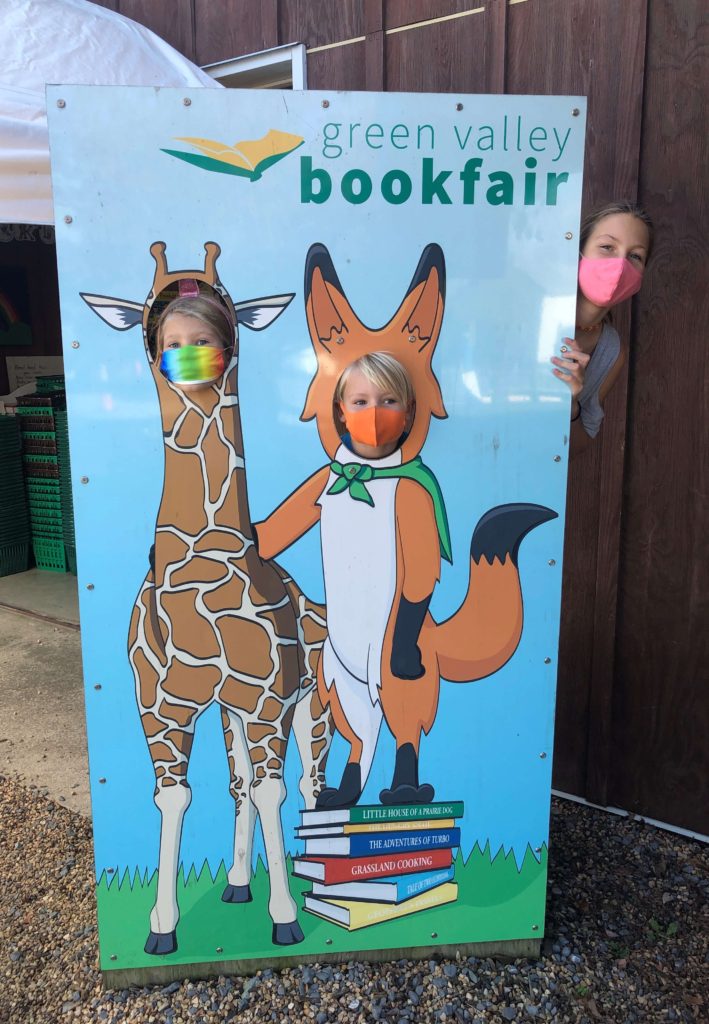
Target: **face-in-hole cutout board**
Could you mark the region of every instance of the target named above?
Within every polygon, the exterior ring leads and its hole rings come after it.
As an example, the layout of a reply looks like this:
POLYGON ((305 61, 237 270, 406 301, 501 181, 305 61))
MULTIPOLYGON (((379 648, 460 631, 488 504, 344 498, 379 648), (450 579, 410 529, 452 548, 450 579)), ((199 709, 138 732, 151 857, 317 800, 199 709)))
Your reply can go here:
POLYGON ((48 93, 76 526, 102 966, 105 971, 167 966, 326 956, 536 939, 543 936, 570 392, 552 376, 550 360, 574 325, 586 102, 580 98, 161 90, 53 86, 48 93), (383 458, 367 457, 336 428, 332 398, 340 373, 355 359, 383 350, 405 367, 417 394, 414 421, 383 458), (155 322, 165 295, 177 295, 183 321, 172 315, 171 354, 151 359, 155 322), (231 341, 222 364, 204 353, 204 296, 214 324, 226 322, 231 341))

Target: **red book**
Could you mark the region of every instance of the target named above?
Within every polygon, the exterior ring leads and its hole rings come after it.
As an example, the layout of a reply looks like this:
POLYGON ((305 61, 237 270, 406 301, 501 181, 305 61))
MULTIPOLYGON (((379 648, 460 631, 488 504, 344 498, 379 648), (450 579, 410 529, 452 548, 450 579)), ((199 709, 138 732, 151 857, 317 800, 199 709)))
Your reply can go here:
POLYGON ((305 857, 293 859, 294 868, 293 873, 297 876, 329 885, 331 884, 379 878, 446 868, 452 864, 452 849, 446 848, 417 852, 413 852, 355 858, 335 857, 305 857))

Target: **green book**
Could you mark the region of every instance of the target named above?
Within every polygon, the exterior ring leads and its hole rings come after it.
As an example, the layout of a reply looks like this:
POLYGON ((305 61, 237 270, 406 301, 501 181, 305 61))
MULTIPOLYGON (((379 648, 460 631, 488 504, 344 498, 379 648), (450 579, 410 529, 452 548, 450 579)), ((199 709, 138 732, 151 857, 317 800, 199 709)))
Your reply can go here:
POLYGON ((462 801, 454 801, 426 804, 415 804, 390 806, 376 805, 363 805, 341 810, 309 810, 301 811, 302 818, 301 827, 320 827, 338 824, 365 824, 374 825, 410 821, 418 823, 425 820, 460 818, 464 815, 464 805, 462 801))

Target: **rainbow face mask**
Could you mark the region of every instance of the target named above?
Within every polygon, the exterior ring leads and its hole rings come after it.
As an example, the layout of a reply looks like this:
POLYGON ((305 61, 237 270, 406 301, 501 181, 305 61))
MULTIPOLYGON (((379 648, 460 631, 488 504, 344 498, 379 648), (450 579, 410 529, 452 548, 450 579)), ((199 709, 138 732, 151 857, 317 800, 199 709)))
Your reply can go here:
POLYGON ((211 383, 223 374, 226 364, 224 351, 208 345, 188 345, 178 348, 165 350, 162 355, 160 363, 160 370, 169 381, 178 385, 211 383))

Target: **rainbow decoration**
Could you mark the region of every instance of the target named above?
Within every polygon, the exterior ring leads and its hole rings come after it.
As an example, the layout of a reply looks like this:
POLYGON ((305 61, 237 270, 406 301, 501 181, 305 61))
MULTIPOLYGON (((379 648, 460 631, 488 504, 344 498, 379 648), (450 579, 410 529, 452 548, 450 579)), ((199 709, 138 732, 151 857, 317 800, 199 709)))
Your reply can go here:
POLYGON ((225 368, 225 358, 223 350, 210 346, 187 345, 176 349, 166 349, 161 357, 160 368, 169 381, 180 384, 205 383, 214 380, 222 374, 225 368))

